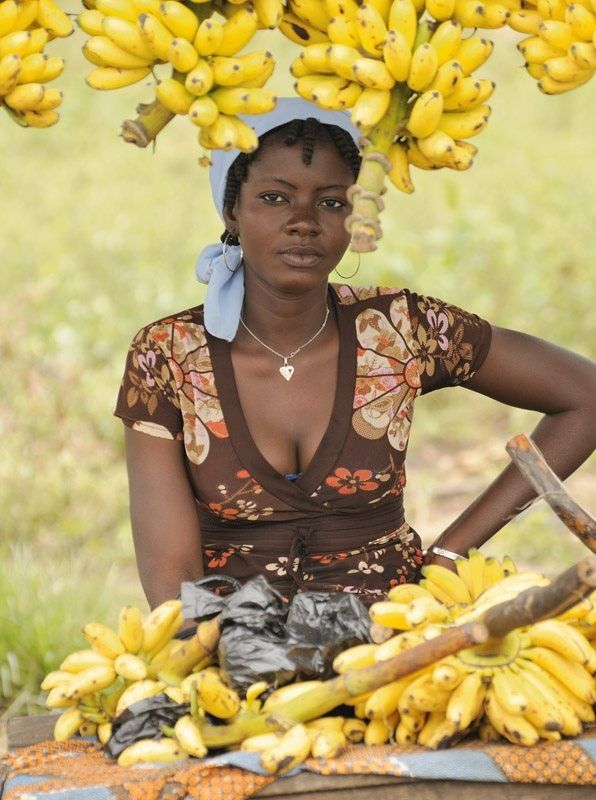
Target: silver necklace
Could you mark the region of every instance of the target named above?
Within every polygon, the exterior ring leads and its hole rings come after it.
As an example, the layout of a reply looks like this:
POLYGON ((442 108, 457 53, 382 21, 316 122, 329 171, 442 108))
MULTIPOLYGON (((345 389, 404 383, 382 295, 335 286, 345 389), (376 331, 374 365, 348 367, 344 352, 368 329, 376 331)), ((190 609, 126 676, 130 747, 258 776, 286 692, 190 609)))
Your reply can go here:
POLYGON ((283 365, 279 367, 279 371, 282 377, 287 381, 291 379, 294 373, 294 367, 287 362, 293 358, 317 338, 323 331, 327 323, 329 315, 329 307, 327 307, 325 317, 323 323, 313 336, 312 336, 298 348, 286 356, 278 352, 264 342, 251 331, 243 320, 242 315, 240 315, 240 322, 251 337, 268 350, 278 357, 283 359, 283 365))

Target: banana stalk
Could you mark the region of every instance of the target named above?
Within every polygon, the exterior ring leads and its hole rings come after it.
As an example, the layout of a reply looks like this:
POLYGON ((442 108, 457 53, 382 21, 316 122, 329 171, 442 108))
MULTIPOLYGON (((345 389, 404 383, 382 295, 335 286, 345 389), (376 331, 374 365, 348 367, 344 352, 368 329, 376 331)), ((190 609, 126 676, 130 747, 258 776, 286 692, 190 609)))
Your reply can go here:
POLYGON ((206 746, 211 749, 240 743, 245 738, 314 719, 323 716, 346 700, 369 692, 455 652, 484 642, 487 637, 486 628, 480 623, 473 622, 451 628, 441 635, 408 650, 394 657, 365 668, 348 671, 317 686, 276 708, 274 713, 257 714, 247 711, 241 713, 231 724, 214 726, 204 723, 200 726, 200 732, 206 746))
MULTIPOLYGON (((360 140, 362 151, 362 163, 356 183, 349 189, 348 198, 353 204, 352 214, 347 218, 345 224, 347 229, 351 234, 351 250, 359 253, 370 252, 376 250, 376 240, 381 238, 382 234, 379 215, 384 208, 384 203, 381 196, 385 190, 384 183, 386 174, 391 168, 388 154, 398 129, 402 126, 408 116, 407 102, 412 92, 405 82, 399 82, 392 88, 390 105, 385 115, 369 134, 360 140)), ((427 19, 418 24, 413 49, 428 41, 432 34, 433 28, 427 19)))
POLYGON ((154 141, 157 135, 176 115, 167 109, 157 99, 148 104, 140 103, 136 109, 138 116, 133 120, 128 119, 123 122, 120 135, 127 142, 134 144, 139 147, 144 148, 154 141))

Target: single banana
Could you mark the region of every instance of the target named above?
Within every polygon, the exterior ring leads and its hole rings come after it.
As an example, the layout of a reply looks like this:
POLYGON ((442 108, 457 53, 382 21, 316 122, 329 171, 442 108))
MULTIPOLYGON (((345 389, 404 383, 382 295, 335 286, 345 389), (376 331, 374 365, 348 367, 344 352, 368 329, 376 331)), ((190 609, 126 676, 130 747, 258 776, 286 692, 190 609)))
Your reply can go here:
POLYGON ((88 669, 76 674, 70 682, 61 686, 57 687, 57 692, 62 694, 67 701, 79 700, 86 695, 91 694, 107 687, 112 684, 116 677, 115 671, 112 667, 100 666, 96 666, 88 669))
MULTIPOLYGON (((19 55, 12 53, 0 57, 0 96, 7 94, 16 86, 19 80, 19 76, 23 60, 19 55)), ((27 56, 26 58, 31 58, 31 56, 27 56)))
POLYGON ((292 41, 303 46, 311 44, 329 41, 327 34, 306 23, 294 14, 288 13, 284 13, 279 28, 283 35, 292 41))
POLYGON ((596 28, 596 11, 592 11, 578 3, 573 3, 566 6, 565 13, 565 22, 570 25, 572 32, 576 38, 583 40, 587 42, 591 42, 596 28))
POLYGON ((139 14, 138 20, 139 30, 142 39, 147 47, 151 52, 154 60, 165 62, 168 60, 168 51, 174 38, 175 38, 167 27, 156 17, 148 13, 139 14))
POLYGON ((434 78, 428 87, 431 90, 436 90, 440 92, 444 99, 453 93, 457 87, 458 83, 464 78, 463 69, 457 60, 450 60, 439 66, 434 78))
POLYGON ((311 756, 314 758, 320 758, 327 759, 336 758, 345 748, 347 744, 347 739, 342 730, 319 730, 313 738, 311 748, 311 756))
POLYGON ((357 719, 345 719, 342 730, 348 742, 352 744, 361 743, 364 739, 366 728, 366 724, 363 720, 357 719))
POLYGON ((542 64, 548 59, 555 58, 566 55, 566 51, 549 44, 539 36, 528 36, 518 43, 517 47, 527 61, 537 64, 542 64))
POLYGON ((384 44, 387 38, 387 28, 384 19, 374 6, 369 3, 364 3, 360 7, 357 14, 357 18, 359 37, 362 48, 370 55, 378 57, 381 55, 384 44))
POLYGON ((530 746, 536 744, 539 739, 539 734, 535 727, 527 720, 523 716, 510 714, 499 704, 492 689, 489 689, 487 695, 485 706, 487 715, 490 722, 497 732, 514 744, 519 744, 530 746))
POLYGON ((491 683, 493 691, 497 700, 502 707, 510 714, 523 715, 528 707, 528 699, 524 693, 519 680, 515 674, 507 666, 496 669, 492 676, 491 683))
POLYGON ((467 675, 453 691, 449 700, 445 713, 446 717, 457 726, 457 730, 466 730, 481 712, 486 693, 486 687, 478 670, 467 675))
POLYGON ((261 753, 260 762, 265 771, 271 774, 281 774, 288 771, 306 760, 311 750, 311 739, 304 725, 298 724, 289 729, 273 747, 267 749, 261 753))
POLYGON ((63 93, 59 90, 55 88, 45 88, 44 94, 41 100, 31 109, 29 111, 39 114, 52 111, 61 105, 63 97, 63 93))
POLYGON ((135 655, 139 652, 142 642, 142 616, 139 608, 132 606, 125 606, 120 610, 118 621, 118 636, 126 651, 135 655))
POLYGON ((123 653, 114 659, 114 668, 117 674, 130 681, 135 681, 144 680, 147 676, 147 665, 142 659, 135 655, 130 653, 123 653))
POLYGON ((177 0, 166 0, 160 4, 160 14, 161 20, 166 26, 175 38, 181 38, 186 40, 192 42, 197 32, 199 25, 199 20, 193 10, 177 0))
POLYGON ((165 688, 165 684, 160 682, 147 679, 145 680, 136 682, 125 688, 118 700, 115 711, 116 718, 128 707, 136 703, 160 693, 165 688))
POLYGON ((166 643, 172 638, 181 626, 182 603, 178 600, 169 600, 162 603, 152 610, 143 622, 143 637, 141 647, 141 652, 150 656, 161 650, 166 643), (181 622, 172 633, 172 627, 176 626, 177 619, 181 622))
POLYGON ((369 666, 375 663, 375 654, 380 646, 376 644, 360 644, 347 649, 337 655, 334 660, 332 666, 335 672, 342 674, 349 670, 369 666))
POLYGON ((558 653, 566 659, 583 665, 593 669, 596 664, 596 653, 593 647, 583 635, 570 625, 555 619, 547 619, 535 624, 528 629, 527 633, 533 645, 546 647, 558 653))
POLYGON ((430 85, 436 74, 438 67, 438 59, 437 54, 433 47, 427 42, 420 45, 413 52, 410 68, 407 80, 407 84, 413 91, 422 92, 430 85))
POLYGON ((212 68, 206 60, 200 59, 198 63, 187 75, 185 81, 185 88, 195 97, 201 97, 207 94, 212 88, 214 84, 214 74, 212 68))
POLYGON ((225 87, 214 90, 210 96, 216 103, 220 112, 228 115, 245 114, 260 114, 268 112, 275 108, 277 97, 270 91, 266 89, 253 89, 247 90, 240 87, 225 87))
MULTIPOLYGON (((470 604, 472 600, 468 587, 466 585, 457 574, 446 568, 439 565, 432 564, 423 567, 422 572, 423 576, 437 586, 444 594, 451 598, 452 604, 470 604)), ((432 586, 428 586, 428 590, 432 592, 432 586)))
POLYGON ((596 69, 596 47, 593 42, 589 43, 585 42, 574 42, 569 49, 569 56, 575 60, 578 65, 583 69, 595 71, 596 69))
MULTIPOLYGON (((412 630, 414 626, 407 620, 407 615, 408 605, 386 601, 380 601, 371 605, 369 612, 372 621, 389 628, 406 631, 412 630)), ((390 101, 387 100, 386 106, 383 111, 383 116, 390 101)), ((377 120, 371 124, 375 125, 377 120)))
POLYGON ((280 742, 281 736, 274 732, 260 734, 245 738, 241 743, 239 749, 244 752, 262 752, 276 746, 280 742))
POLYGON ((106 36, 101 35, 89 38, 84 44, 82 49, 85 56, 90 62, 98 66, 113 67, 124 69, 135 69, 150 66, 152 62, 133 55, 119 47, 113 40, 106 36))
POLYGON ((132 22, 115 17, 104 17, 102 24, 103 33, 111 39, 120 47, 133 55, 151 62, 155 61, 155 56, 152 48, 147 45, 141 35, 140 29, 138 25, 132 22))
POLYGON ((277 689, 267 697, 263 705, 263 712, 271 712, 277 707, 297 697, 315 687, 321 685, 321 681, 305 681, 286 685, 277 689))
POLYGON ((160 739, 144 739, 136 741, 121 752, 118 758, 118 764, 121 766, 131 766, 140 763, 163 762, 172 762, 182 760, 189 757, 175 740, 168 738, 160 739))
POLYGON ((393 0, 390 10, 387 27, 401 33, 405 38, 409 48, 413 50, 414 44, 416 37, 418 22, 418 16, 416 8, 412 0, 393 0))
POLYGON ((373 719, 368 724, 364 736, 364 744, 370 746, 383 744, 387 743, 395 731, 398 721, 398 714, 395 713, 383 719, 373 719))
POLYGON ((5 1, 0 3, 0 37, 4 36, 12 31, 18 16, 19 7, 14 0, 3 0, 5 1))
POLYGON ((57 37, 66 37, 73 33, 74 29, 70 17, 52 0, 37 0, 35 20, 40 27, 44 28, 57 37))
POLYGON ((190 715, 185 715, 177 720, 174 727, 174 735, 176 740, 185 753, 196 758, 202 758, 208 753, 207 748, 204 743, 199 729, 195 722, 190 715))
POLYGON ((157 82, 155 90, 156 97, 165 108, 175 114, 187 115, 195 99, 195 95, 189 92, 183 84, 173 78, 165 78, 157 82))
POLYGON ((305 725, 310 734, 312 739, 317 731, 343 731, 344 718, 340 716, 326 716, 317 718, 305 723, 305 725))
POLYGON ((570 25, 565 22, 554 20, 544 20, 539 27, 539 36, 548 44, 563 51, 567 51, 575 42, 576 38, 570 25))
MULTIPOLYGON (((391 146, 387 155, 391 166, 388 173, 388 177, 396 188, 405 193, 409 194, 413 193, 414 188, 410 174, 406 146, 400 142, 394 142, 391 146)), ((418 598, 423 600, 427 598, 418 598)))
POLYGON ((439 66, 453 59, 461 41, 462 32, 462 28, 455 20, 447 19, 438 26, 430 38, 429 43, 435 51, 437 55, 437 61, 439 66))
POLYGON ((97 738, 101 744, 105 744, 110 740, 112 733, 112 724, 109 722, 98 724, 97 731, 97 738))
POLYGON ((372 692, 366 701, 364 714, 367 719, 382 719, 392 714, 397 711, 401 696, 412 680, 410 675, 382 686, 372 692))
POLYGON ((493 42, 483 37, 474 35, 461 41, 456 51, 453 56, 461 65, 466 76, 477 70, 490 56, 494 46, 493 42))
POLYGON ((284 5, 282 0, 254 0, 253 4, 258 17, 260 26, 267 28, 273 29, 277 28, 282 18, 284 11, 284 5))
POLYGON ((71 708, 61 714, 56 721, 53 732, 55 740, 59 742, 66 741, 74 736, 78 731, 84 720, 83 716, 78 708, 71 708))
POLYGON ((439 21, 447 21, 454 16, 455 10, 455 0, 425 0, 425 6, 430 15, 439 21))
POLYGON ((543 19, 539 11, 529 8, 521 8, 523 9, 511 12, 508 21, 509 27, 518 32, 525 34, 534 36, 539 34, 539 27, 543 19))
POLYGON ((345 15, 341 14, 331 18, 327 28, 327 35, 332 43, 347 45, 356 48, 360 46, 359 26, 357 20, 347 18, 345 15))
MULTIPOLYGON (((199 679, 196 684, 200 706, 207 712, 221 719, 229 719, 237 714, 240 707, 240 700, 236 691, 232 688, 223 683, 220 677, 212 672, 206 670, 198 674, 199 679)), ((222 115, 217 119, 222 119, 222 115)))
POLYGON ((194 100, 189 110, 188 115, 191 121, 199 127, 209 127, 214 124, 219 114, 219 108, 213 99, 208 96, 199 97, 194 100))
POLYGON ((200 56, 206 56, 214 54, 222 43, 224 33, 223 24, 216 20, 212 19, 206 19, 201 22, 193 41, 193 45, 200 56))
POLYGON ((318 0, 288 0, 288 8, 290 12, 312 27, 325 33, 330 18, 324 4, 318 0))
POLYGON ((223 38, 215 52, 219 55, 226 56, 232 56, 246 46, 257 30, 258 26, 258 17, 252 6, 246 8, 242 8, 223 24, 223 38))
MULTIPOLYGON (((431 161, 421 152, 415 139, 409 136, 406 140, 406 152, 409 163, 417 168, 425 170, 433 170, 442 168, 442 165, 438 165, 431 161)), ((431 583, 428 581, 423 581, 427 584, 431 583)))
MULTIPOLYGON (((307 46, 300 54, 300 58, 307 69, 311 73, 333 74, 334 70, 330 63, 330 56, 333 51, 332 47, 327 43, 320 43, 307 46)), ((337 49, 334 51, 337 53, 337 49)))
POLYGON ((454 139, 467 139, 480 133, 487 124, 491 111, 489 106, 482 104, 468 111, 454 112, 445 112, 441 117, 438 124, 438 129, 454 139))
MULTIPOLYGON (((340 44, 333 44, 328 46, 322 45, 315 45, 315 47, 323 47, 325 50, 322 58, 319 58, 319 62, 323 69, 317 68, 313 68, 312 72, 318 72, 329 71, 349 80, 353 79, 352 65, 362 56, 356 48, 340 44)), ((306 65, 313 63, 309 57, 306 65)), ((307 48, 304 52, 311 51, 311 48, 307 48)))

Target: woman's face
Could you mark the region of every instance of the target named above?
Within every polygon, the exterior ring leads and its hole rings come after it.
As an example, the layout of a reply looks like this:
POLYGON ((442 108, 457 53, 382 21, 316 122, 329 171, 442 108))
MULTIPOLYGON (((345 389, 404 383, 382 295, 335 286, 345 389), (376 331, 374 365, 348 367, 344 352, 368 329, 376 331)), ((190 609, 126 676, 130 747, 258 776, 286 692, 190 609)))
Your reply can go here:
POLYGON ((329 274, 339 262, 351 238, 343 223, 352 209, 346 198, 347 189, 354 183, 354 175, 326 133, 317 139, 311 164, 306 166, 302 160, 302 144, 300 140, 293 146, 285 145, 282 137, 272 134, 257 159, 251 163, 246 181, 242 185, 232 212, 224 212, 228 231, 237 231, 244 252, 245 274, 279 291, 292 293, 307 291, 327 280, 329 274))

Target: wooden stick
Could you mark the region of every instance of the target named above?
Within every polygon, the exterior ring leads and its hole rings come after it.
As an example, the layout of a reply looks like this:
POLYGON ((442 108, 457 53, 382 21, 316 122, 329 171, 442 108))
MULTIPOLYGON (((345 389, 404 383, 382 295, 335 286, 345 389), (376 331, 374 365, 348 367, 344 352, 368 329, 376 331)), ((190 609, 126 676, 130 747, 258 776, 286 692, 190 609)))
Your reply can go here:
POLYGON ((564 572, 550 585, 543 587, 534 587, 526 590, 513 599, 492 607, 480 619, 488 630, 491 637, 501 637, 516 628, 532 624, 542 619, 557 616, 578 603, 596 588, 596 557, 588 556, 564 572))
POLYGON ((562 483, 548 465, 538 447, 523 434, 515 437, 507 443, 506 449, 511 458, 518 468, 535 489, 539 496, 546 501, 561 520, 592 552, 596 554, 596 521, 575 502, 568 493, 562 483))

